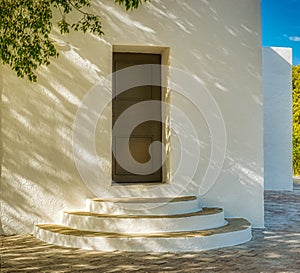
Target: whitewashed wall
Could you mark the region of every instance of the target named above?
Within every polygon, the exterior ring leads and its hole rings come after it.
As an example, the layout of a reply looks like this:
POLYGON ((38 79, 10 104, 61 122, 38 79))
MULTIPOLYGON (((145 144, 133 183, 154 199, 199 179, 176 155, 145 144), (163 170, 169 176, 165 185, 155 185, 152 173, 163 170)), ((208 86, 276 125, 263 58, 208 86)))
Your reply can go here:
POLYGON ((268 47, 263 47, 263 87, 264 109, 264 166, 265 190, 293 190, 292 165, 292 48, 268 47))
MULTIPOLYGON (((74 163, 72 145, 72 129, 77 111, 84 97, 93 86, 111 73, 113 45, 170 47, 169 65, 182 69, 204 84, 217 103, 224 119, 227 137, 226 158, 220 174, 214 186, 206 195, 201 197, 201 204, 205 206, 222 206, 227 217, 244 217, 250 220, 255 227, 263 227, 263 129, 261 59, 260 0, 201 1, 197 0, 182 1, 176 0, 165 1, 153 0, 136 11, 126 13, 123 8, 116 6, 111 0, 98 0, 93 7, 102 16, 105 35, 102 39, 76 32, 66 36, 55 35, 60 53, 60 58, 52 62, 51 66, 40 69, 38 83, 32 83, 18 78, 7 68, 3 68, 2 125, 3 159, 1 182, 2 195, 1 214, 2 228, 5 234, 30 232, 35 222, 59 222, 60 216, 59 211, 84 207, 86 198, 95 196, 82 181, 74 163)), ((101 196, 142 196, 149 195, 149 187, 143 186, 125 188, 112 186, 109 178, 111 171, 111 108, 108 106, 98 124, 96 135, 96 143, 99 160, 99 178, 101 196)), ((183 110, 195 123, 201 145, 200 162, 192 184, 186 190, 185 194, 198 194, 200 185, 208 164, 211 151, 211 139, 205 119, 184 99, 171 91, 171 101, 183 110)), ((177 158, 180 152, 174 136, 172 141, 171 172, 175 172, 177 158)), ((192 147, 186 147, 192 155, 194 151, 192 147)), ((103 100, 110 100, 103 93, 103 100)))

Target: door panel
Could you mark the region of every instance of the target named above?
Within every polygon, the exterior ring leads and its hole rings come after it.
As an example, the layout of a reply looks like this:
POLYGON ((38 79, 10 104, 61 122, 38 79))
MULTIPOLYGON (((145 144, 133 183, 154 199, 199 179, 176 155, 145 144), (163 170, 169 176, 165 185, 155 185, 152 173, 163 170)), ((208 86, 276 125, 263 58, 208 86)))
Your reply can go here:
MULTIPOLYGON (((117 137, 116 142, 116 153, 120 155, 124 154, 129 141, 129 147, 132 155, 134 159, 140 163, 145 163, 149 161, 150 159, 150 155, 148 151, 149 146, 152 142, 152 138, 150 137, 143 137, 145 136, 140 137, 134 136, 135 137, 130 137, 130 139, 128 140, 127 138, 117 137)), ((129 172, 125 170, 117 164, 116 165, 116 174, 119 175, 126 174, 126 175, 130 174, 129 172)), ((151 171, 151 166, 150 168, 146 166, 142 169, 142 171, 149 172, 151 171)), ((133 167, 135 166, 130 166, 133 167)))
MULTIPOLYGON (((129 142, 129 149, 132 156, 138 163, 147 163, 150 159, 149 147, 153 141, 162 141, 162 124, 158 121, 146 121, 136 127, 131 134, 129 139, 120 132, 114 132, 112 143, 115 149, 116 157, 125 160, 125 151, 129 142)), ((146 85, 132 88, 114 97, 112 104, 112 121, 114 125, 119 116, 127 109, 133 105, 140 102, 150 100, 161 100, 161 86, 146 85)), ((138 166, 139 173, 144 171, 151 174, 146 175, 136 174, 123 169, 118 163, 113 154, 112 157, 112 179, 116 182, 162 182, 162 168, 156 171, 151 169, 153 164, 142 166, 141 165, 133 166, 134 168, 138 166)), ((161 56, 157 54, 118 53, 113 53, 113 71, 136 65, 147 64, 161 64, 161 56)), ((123 79, 120 77, 114 77, 113 82, 113 95, 115 95, 117 88, 122 88, 127 81, 135 82, 137 78, 150 83, 154 80, 161 77, 160 72, 150 67, 149 69, 138 70, 136 73, 128 75, 123 79)), ((161 150, 155 149, 156 154, 151 150, 153 158, 161 163, 162 157, 161 150)), ((144 113, 135 113, 142 117, 144 113)), ((161 108, 156 110, 161 114, 161 108)), ((130 122, 130 115, 127 120, 130 122)))

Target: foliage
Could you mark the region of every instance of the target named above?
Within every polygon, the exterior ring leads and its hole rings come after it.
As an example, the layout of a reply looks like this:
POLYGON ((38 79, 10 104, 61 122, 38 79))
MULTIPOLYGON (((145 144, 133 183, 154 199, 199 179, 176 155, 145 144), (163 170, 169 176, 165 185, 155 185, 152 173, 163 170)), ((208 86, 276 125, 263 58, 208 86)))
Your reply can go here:
POLYGON ((293 66, 292 80, 293 84, 293 164, 294 174, 296 175, 300 175, 300 65, 296 66, 293 66))
MULTIPOLYGON (((3 63, 10 66, 16 72, 17 76, 22 77, 27 76, 30 81, 36 81, 37 77, 35 73, 36 69, 42 65, 49 65, 51 58, 59 57, 56 49, 55 44, 50 35, 53 28, 52 20, 53 10, 58 9, 61 14, 61 19, 56 23, 61 33, 68 33, 72 30, 76 31, 89 32, 100 36, 104 34, 99 16, 86 11, 91 8, 91 0, 0 0, 0 57, 3 63), (82 16, 78 21, 72 22, 69 20, 68 15, 75 12, 82 16)), ((142 0, 114 0, 117 4, 125 6, 126 10, 138 8, 142 0)))

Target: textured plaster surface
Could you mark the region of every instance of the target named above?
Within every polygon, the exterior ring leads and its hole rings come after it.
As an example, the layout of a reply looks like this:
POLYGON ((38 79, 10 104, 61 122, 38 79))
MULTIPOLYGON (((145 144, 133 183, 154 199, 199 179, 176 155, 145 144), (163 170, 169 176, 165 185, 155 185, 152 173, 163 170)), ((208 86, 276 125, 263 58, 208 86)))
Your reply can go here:
MULTIPOLYGON (((227 138, 226 158, 220 174, 214 186, 205 196, 201 197, 201 205, 223 207, 226 217, 245 217, 255 226, 263 226, 263 152, 261 59, 260 0, 248 1, 233 0, 223 1, 202 1, 192 0, 185 2, 173 0, 168 2, 156 1, 146 4, 136 11, 127 13, 122 8, 107 0, 97 0, 93 7, 101 16, 106 35, 101 39, 94 36, 75 33, 65 36, 53 32, 61 56, 48 67, 39 69, 38 83, 32 83, 18 78, 7 68, 3 68, 2 126, 3 159, 1 179, 1 223, 5 234, 23 234, 31 232, 34 224, 48 222, 59 222, 61 216, 60 211, 83 208, 87 198, 95 197, 82 180, 74 164, 72 145, 72 129, 77 111, 84 97, 93 86, 111 73, 112 51, 114 45, 134 45, 170 47, 170 65, 182 69, 203 83, 217 102, 225 122, 227 138)), ((143 186, 134 188, 110 187, 111 161, 111 109, 109 104, 98 123, 96 134, 96 147, 99 161, 97 172, 100 191, 105 188, 100 197, 125 196, 148 196, 148 188, 143 186)), ((171 91, 171 102, 183 110, 194 124, 201 144, 200 161, 192 183, 183 194, 198 194, 199 187, 208 165, 211 149, 211 138, 207 122, 185 98, 171 91)), ((170 172, 174 174, 180 153, 179 146, 174 137, 172 147, 170 172)), ((185 147, 191 155, 195 152, 193 147, 185 147)), ((103 92, 103 100, 110 100, 103 92)), ((184 166, 189 167, 189 162, 183 162, 184 166)))
POLYGON ((2 174, 1 176, 2 170, 2 159, 3 155, 2 142, 2 101, 3 83, 3 73, 2 62, 0 65, 0 235, 4 234, 4 232, 2 228, 2 212, 1 214, 2 209, 3 201, 2 203, 4 193, 2 187, 1 178, 2 180, 2 174))
POLYGON ((292 48, 267 47, 263 49, 263 87, 264 109, 264 168, 265 190, 292 190, 293 183, 292 174, 292 48))

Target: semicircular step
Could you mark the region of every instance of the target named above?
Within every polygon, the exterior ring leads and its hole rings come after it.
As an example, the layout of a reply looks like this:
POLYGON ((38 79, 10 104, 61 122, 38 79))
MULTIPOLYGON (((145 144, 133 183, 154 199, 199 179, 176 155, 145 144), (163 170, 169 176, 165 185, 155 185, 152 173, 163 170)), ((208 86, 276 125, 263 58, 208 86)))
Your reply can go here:
POLYGON ((102 214, 118 214, 116 215, 124 214, 126 215, 131 214, 135 214, 139 215, 143 214, 152 215, 161 215, 194 212, 201 210, 198 204, 198 200, 196 196, 182 196, 173 198, 165 197, 151 197, 139 198, 135 197, 121 198, 103 198, 87 199, 87 210, 91 212, 102 214))
POLYGON ((240 218, 236 219, 227 219, 228 224, 222 227, 198 231, 170 232, 147 234, 131 234, 108 232, 95 232, 75 229, 59 225, 49 224, 43 224, 35 226, 34 232, 34 236, 45 242, 57 245, 71 247, 94 250, 109 251, 127 251, 160 252, 192 252, 236 245, 249 241, 251 238, 251 225, 247 220, 240 218))
POLYGON ((225 225, 224 214, 222 208, 204 208, 201 210, 196 212, 170 215, 117 215, 99 214, 81 211, 65 212, 64 215, 62 224, 77 229, 90 231, 107 232, 130 233, 146 233, 186 231, 201 230, 219 227, 225 225))

